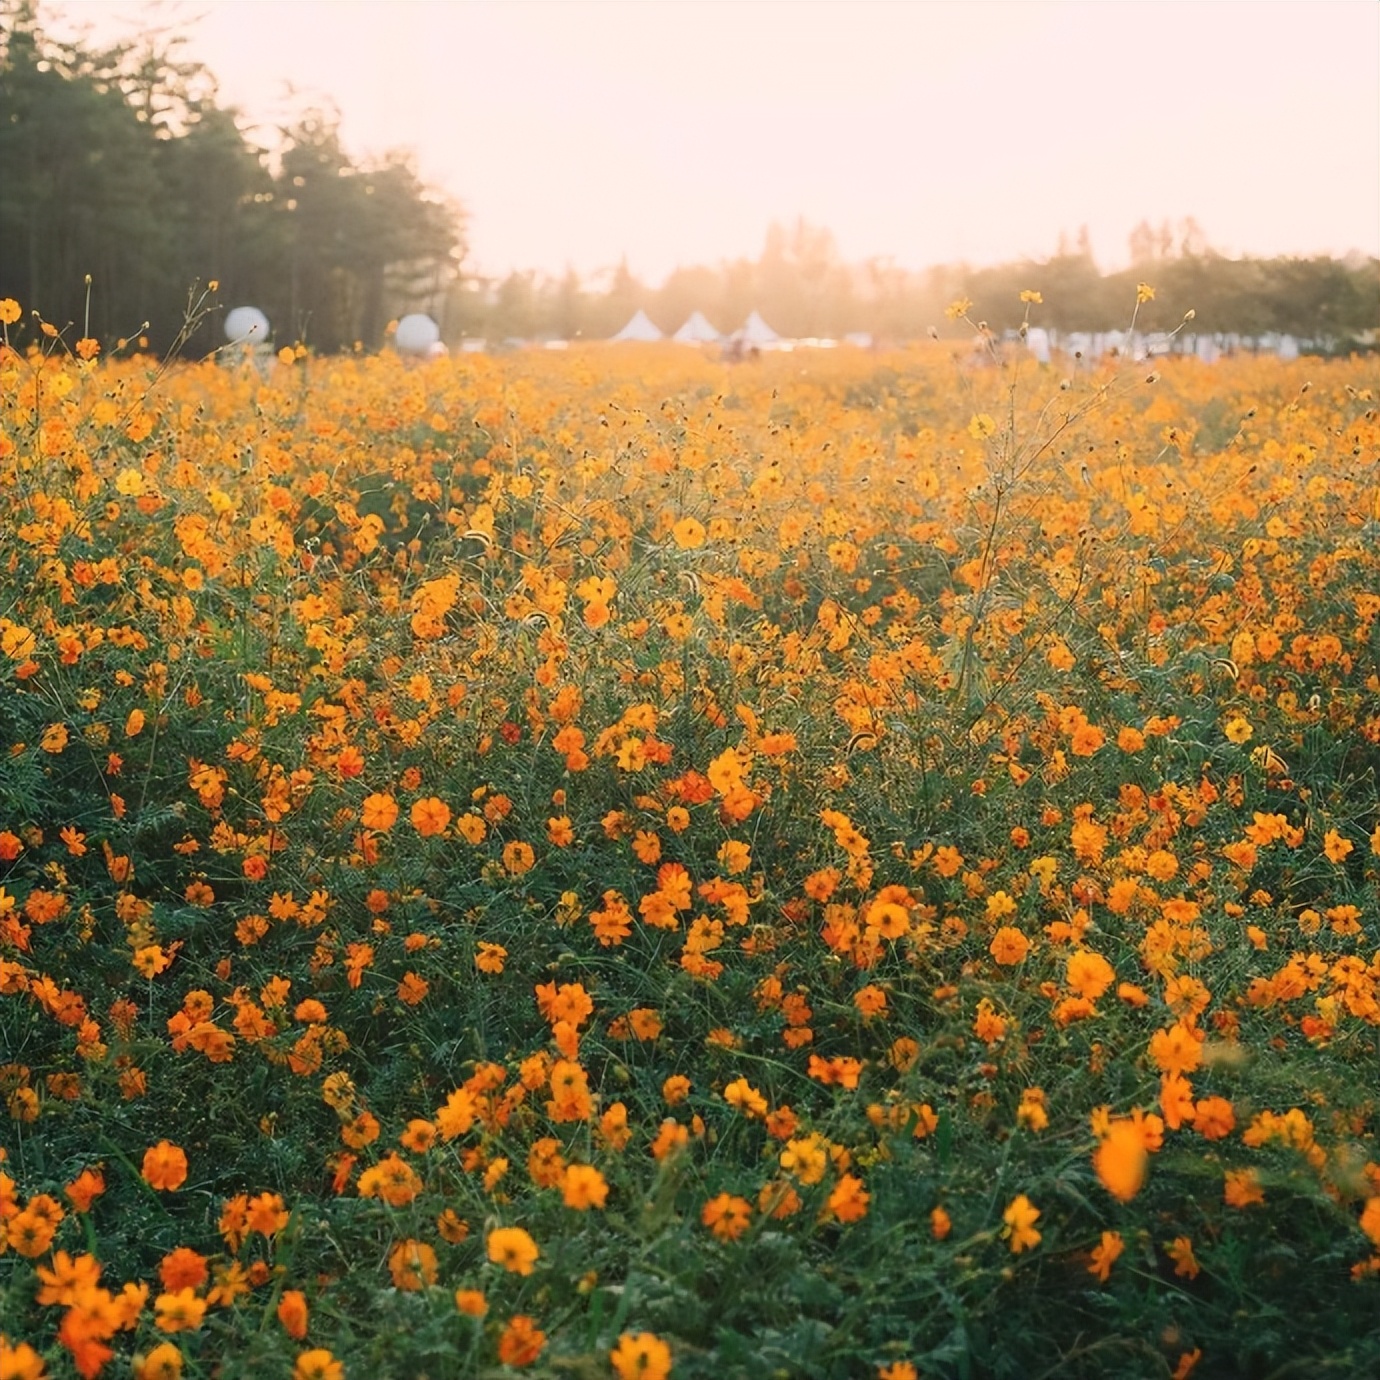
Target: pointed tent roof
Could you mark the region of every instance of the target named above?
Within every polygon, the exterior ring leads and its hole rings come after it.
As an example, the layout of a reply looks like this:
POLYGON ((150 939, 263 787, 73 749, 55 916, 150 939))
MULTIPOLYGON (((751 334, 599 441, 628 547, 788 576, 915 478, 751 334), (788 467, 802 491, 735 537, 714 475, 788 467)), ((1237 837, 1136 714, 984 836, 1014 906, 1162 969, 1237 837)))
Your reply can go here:
POLYGON ((764 345, 778 343, 781 338, 777 332, 769 326, 757 311, 753 309, 739 333, 747 345, 764 345))
POLYGON ((696 309, 673 336, 675 342, 699 344, 716 342, 721 339, 721 333, 717 331, 701 312, 696 309))
POLYGON ((643 310, 639 309, 623 328, 611 339, 615 341, 655 341, 663 338, 663 333, 647 316, 643 310))

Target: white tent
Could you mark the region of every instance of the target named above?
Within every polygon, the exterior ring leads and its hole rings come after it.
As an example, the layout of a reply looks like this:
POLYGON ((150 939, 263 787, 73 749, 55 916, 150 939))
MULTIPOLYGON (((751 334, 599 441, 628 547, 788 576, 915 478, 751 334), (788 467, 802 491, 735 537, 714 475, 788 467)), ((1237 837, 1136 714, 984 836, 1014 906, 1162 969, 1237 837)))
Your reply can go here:
POLYGON ((624 327, 611 339, 615 341, 636 341, 641 342, 661 340, 664 334, 647 316, 643 310, 639 309, 624 327))
POLYGON ((721 333, 717 331, 701 312, 696 309, 673 336, 673 340, 680 343, 700 344, 718 342, 721 338, 721 333))
POLYGON ((757 311, 753 309, 740 331, 736 333, 746 346, 767 346, 779 343, 781 338, 777 332, 768 325, 757 311))

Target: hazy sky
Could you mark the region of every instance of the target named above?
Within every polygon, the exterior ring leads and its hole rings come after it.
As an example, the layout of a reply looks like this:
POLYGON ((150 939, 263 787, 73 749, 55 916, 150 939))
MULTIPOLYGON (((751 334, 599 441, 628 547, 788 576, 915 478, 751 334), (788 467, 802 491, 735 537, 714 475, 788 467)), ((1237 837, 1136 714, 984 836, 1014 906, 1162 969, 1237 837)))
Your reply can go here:
POLYGON ((421 175, 457 196, 469 212, 470 269, 501 274, 514 267, 598 272, 626 254, 634 273, 656 284, 676 265, 759 255, 768 224, 801 216, 832 229, 847 260, 888 254, 905 266, 1047 257, 1085 222, 1104 268, 1125 261, 1127 234, 1140 219, 1196 217, 1213 246, 1229 253, 1380 253, 1380 6, 1372 0, 1085 0, 1081 3, 780 0, 196 0, 150 6, 119 0, 44 0, 41 12, 50 28, 64 15, 109 38, 150 19, 190 38, 183 52, 215 71, 222 101, 268 121, 313 97, 339 107, 344 145, 357 160, 399 146, 415 150, 421 175))

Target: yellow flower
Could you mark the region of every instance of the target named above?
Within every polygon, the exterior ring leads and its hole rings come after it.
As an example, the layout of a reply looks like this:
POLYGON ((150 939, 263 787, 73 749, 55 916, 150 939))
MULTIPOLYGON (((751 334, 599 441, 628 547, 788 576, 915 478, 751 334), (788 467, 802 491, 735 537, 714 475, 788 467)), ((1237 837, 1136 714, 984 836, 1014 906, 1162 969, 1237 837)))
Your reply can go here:
POLYGON ((1224 724, 1223 731, 1228 740, 1237 745, 1245 744, 1253 735, 1253 730, 1249 722, 1239 715, 1234 715, 1224 724))
POLYGON ((165 1332, 194 1331, 200 1328, 208 1302, 197 1296, 191 1287, 184 1288, 160 1295, 156 1300, 157 1326, 165 1332))
POLYGON ((704 525, 695 518, 686 516, 682 518, 673 525, 672 532, 673 541, 681 549, 692 549, 700 547, 705 542, 706 532, 704 525))
POLYGON ((1136 290, 1136 295, 1137 305, 1142 304, 1153 300, 1155 296, 1155 288, 1144 282, 1138 282, 1136 290))
POLYGON ((977 413, 971 418, 968 427, 969 434, 976 439, 983 440, 995 433, 997 426, 996 421, 987 413, 977 413))

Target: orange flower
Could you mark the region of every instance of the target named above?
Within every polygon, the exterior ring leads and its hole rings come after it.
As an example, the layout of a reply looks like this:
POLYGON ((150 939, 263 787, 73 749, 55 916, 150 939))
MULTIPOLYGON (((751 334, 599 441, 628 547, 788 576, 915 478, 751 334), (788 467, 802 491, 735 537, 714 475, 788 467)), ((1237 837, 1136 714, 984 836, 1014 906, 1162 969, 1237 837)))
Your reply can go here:
POLYGON ((398 818, 399 808, 396 801, 390 794, 373 793, 365 797, 361 807, 361 824, 365 829, 381 832, 389 831, 398 818))
POLYGON ((378 1137, 381 1129, 377 1118, 365 1109, 341 1126, 341 1140, 352 1149, 360 1149, 374 1142, 378 1137))
POLYGON ((1042 1213, 1022 1193, 1012 1200, 1003 1213, 1003 1220, 1006 1224, 1001 1235, 1008 1239, 1011 1252, 1015 1254, 1038 1245, 1042 1235, 1033 1225, 1042 1213))
POLYGON ((399 982, 396 989, 399 1000, 410 1006, 419 1005, 428 995, 430 986, 426 979, 422 978, 414 972, 408 971, 399 982))
POLYGON ((152 1188, 162 1191, 174 1191, 181 1187, 186 1180, 188 1172, 188 1162, 184 1151, 166 1140, 161 1140, 157 1145, 148 1149, 143 1157, 142 1176, 152 1188))
POLYGON ((610 1354, 610 1361, 620 1380, 666 1380, 672 1368, 672 1358, 669 1346, 654 1334, 643 1332, 638 1334, 622 1333, 618 1345, 610 1354))
POLYGON ((990 1047, 1001 1042, 1006 1037, 1008 1021, 996 1012, 989 998, 983 997, 978 1003, 971 1029, 977 1037, 990 1047))
POLYGON ((300 1353, 295 1363, 292 1380, 345 1380, 345 1372, 343 1364, 337 1360, 329 1350, 322 1348, 317 1348, 300 1353))
POLYGON ((1094 755, 1106 744, 1106 733, 1099 727, 1085 723, 1075 729, 1071 739, 1071 751, 1075 756, 1090 757, 1094 755))
POLYGON ((159 1276, 165 1290, 174 1291, 185 1288, 197 1289, 210 1277, 206 1258, 199 1253, 186 1247, 178 1247, 164 1257, 159 1266, 159 1276))
POLYGON ((198 1298, 192 1288, 183 1288, 160 1295, 156 1300, 155 1307, 157 1315, 156 1324, 160 1330, 167 1332, 194 1331, 200 1328, 208 1304, 204 1299, 198 1298))
POLYGON ((608 1191, 608 1184, 599 1170, 591 1166, 575 1164, 568 1167, 565 1171, 562 1183, 563 1200, 566 1207, 579 1211, 586 1211, 591 1208, 604 1209, 608 1191))
POLYGON ((522 1228, 495 1228, 489 1233, 486 1244, 488 1259, 508 1271, 526 1276, 532 1274, 540 1254, 538 1246, 530 1235, 522 1228))
POLYGON ((1230 1135, 1235 1126, 1234 1108, 1230 1100, 1220 1096, 1213 1096, 1199 1100, 1195 1105, 1193 1128, 1199 1134, 1210 1140, 1218 1140, 1230 1135))
POLYGON ((1329 861, 1335 864, 1341 863, 1354 850, 1354 844, 1333 828, 1326 831, 1324 842, 1324 852, 1329 861))
POLYGON ((1191 1239, 1187 1236, 1180 1236, 1165 1246, 1166 1253, 1175 1263, 1175 1275, 1193 1279, 1200 1273, 1201 1267, 1195 1258, 1191 1239))
POLYGON ((1022 963, 1030 951, 1030 941, 1019 928, 1011 926, 1003 926, 996 931, 989 946, 989 951, 997 963, 1004 966, 1013 966, 1022 963))
POLYGON ((751 1205, 743 1198, 723 1192, 705 1203, 701 1212, 701 1222, 719 1239, 725 1241, 735 1240, 745 1232, 750 1224, 751 1205))
POLYGON ((528 1153, 528 1173, 533 1183, 540 1188, 552 1188, 562 1183, 567 1167, 564 1157, 561 1153, 561 1143, 553 1137, 543 1137, 533 1143, 528 1153))
POLYGON ((280 1194, 264 1192, 247 1201, 245 1205, 245 1222, 246 1230, 259 1233, 267 1238, 284 1229, 288 1224, 290 1217, 280 1194))
POLYGON ((828 1208, 839 1220, 846 1223, 859 1220, 866 1215, 870 1197, 861 1179, 851 1174, 843 1174, 828 1197, 828 1208))
POLYGON ((364 1170, 359 1177, 357 1188, 360 1196, 364 1198, 380 1197, 391 1206, 400 1208, 412 1203, 422 1190, 424 1184, 411 1166, 394 1152, 390 1152, 378 1163, 364 1170))
POLYGON ((1115 979, 1115 972, 1111 965, 1101 954, 1088 950, 1079 950, 1068 958, 1066 966, 1066 983, 1072 992, 1090 1001, 1095 1001, 1102 996, 1115 979))
POLYGON ((396 1287, 405 1291, 417 1291, 436 1283, 438 1271, 438 1262, 435 1250, 427 1243, 407 1238, 394 1247, 389 1256, 389 1269, 396 1287))
POLYGON ((307 1334, 309 1321, 309 1311, 305 1296, 300 1290, 284 1290, 275 1313, 279 1321, 289 1336, 298 1341, 303 1340, 307 1334))
POLYGON ((487 1312, 488 1305, 484 1294, 479 1290, 462 1289, 455 1292, 454 1298, 457 1309, 460 1313, 472 1317, 483 1317, 487 1312))
POLYGON ((450 1094, 444 1106, 438 1109, 433 1119, 443 1141, 448 1142, 469 1132, 478 1114, 478 1107, 472 1094, 467 1089, 459 1088, 450 1094))
POLYGON ((1258 1171, 1252 1168, 1226 1171, 1224 1182, 1224 1201, 1233 1208, 1242 1209, 1251 1205, 1264 1205, 1265 1199, 1259 1180, 1258 1171))
POLYGON ((547 1335, 537 1328, 533 1319, 525 1315, 515 1315, 509 1321, 501 1335, 498 1346, 498 1358, 503 1364, 518 1367, 530 1365, 537 1359, 545 1345, 547 1335))
POLYGON ((1103 1185, 1118 1201, 1127 1202, 1136 1196, 1144 1182, 1148 1158, 1143 1133, 1133 1120, 1121 1118, 1112 1122, 1093 1155, 1093 1168, 1103 1185))
POLYGON ((106 1185, 100 1168, 83 1170, 72 1183, 68 1184, 64 1191, 78 1213, 89 1212, 93 1199, 106 1191, 106 1185))
POLYGON ((179 1380, 183 1372, 184 1359, 177 1346, 168 1340, 155 1345, 143 1358, 141 1363, 136 1355, 134 1372, 136 1380, 179 1380))
POLYGON ((470 1228, 468 1222, 460 1217, 453 1208, 446 1208, 436 1218, 436 1228, 441 1238, 449 1244, 459 1244, 468 1238, 470 1228))
POLYGON ((449 806, 439 798, 434 796, 422 798, 414 802, 410 811, 411 824, 422 838, 435 837, 445 833, 451 821, 451 812, 449 806))
POLYGON ((691 1090, 691 1081, 683 1075, 672 1075, 664 1081, 662 1088, 662 1096, 668 1105, 676 1105, 685 1099, 691 1090))
POLYGON ((535 863, 535 852, 526 841, 516 840, 505 845, 502 854, 502 860, 505 871, 511 876, 520 876, 531 870, 535 863))
POLYGON ((1151 1039, 1149 1052, 1157 1067, 1164 1073, 1190 1073, 1200 1066, 1202 1058, 1201 1035, 1178 1021, 1173 1026, 1156 1031, 1151 1039))
POLYGON ((1093 1249, 1087 1271, 1092 1274, 1101 1282, 1105 1283, 1109 1277, 1111 1267, 1124 1251, 1124 1242, 1119 1232, 1104 1229, 1099 1245, 1093 1249))
POLYGON ((91 1255, 80 1255, 75 1260, 65 1251, 59 1250, 54 1255, 51 1268, 40 1265, 36 1266, 36 1273, 43 1286, 37 1293, 37 1302, 44 1306, 60 1305, 73 1306, 84 1293, 96 1288, 101 1272, 101 1264, 91 1255))

